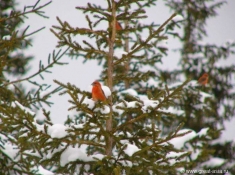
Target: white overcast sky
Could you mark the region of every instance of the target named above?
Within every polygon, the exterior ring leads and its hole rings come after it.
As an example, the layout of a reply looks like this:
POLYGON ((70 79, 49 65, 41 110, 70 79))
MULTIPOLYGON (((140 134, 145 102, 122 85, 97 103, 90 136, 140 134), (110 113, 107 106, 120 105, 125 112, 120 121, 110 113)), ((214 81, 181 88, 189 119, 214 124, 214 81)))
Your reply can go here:
MULTIPOLYGON (((29 74, 37 71, 40 59, 45 65, 47 62, 48 54, 54 50, 57 43, 57 38, 50 31, 51 25, 57 25, 56 15, 63 21, 66 21, 73 26, 83 27, 87 27, 87 23, 84 14, 74 8, 77 6, 85 6, 88 1, 86 0, 56 0, 44 9, 46 15, 49 16, 49 19, 45 19, 35 15, 28 15, 28 18, 22 26, 23 27, 30 25, 29 32, 31 32, 45 26, 46 28, 32 37, 33 41, 33 46, 28 49, 25 54, 34 56, 35 58, 30 65, 31 69, 29 74)), ((52 74, 43 74, 45 79, 35 78, 34 80, 42 83, 53 84, 53 78, 65 83, 69 82, 84 90, 89 90, 91 84, 94 80, 98 79, 102 68, 98 65, 96 61, 90 61, 85 64, 82 63, 83 59, 72 60, 65 56, 62 60, 65 62, 69 62, 70 64, 66 66, 54 66, 52 74)), ((203 42, 222 44, 229 40, 235 40, 235 0, 230 0, 229 3, 224 5, 218 11, 218 16, 209 20, 207 24, 207 30, 208 36, 203 42)), ((67 109, 69 105, 68 100, 68 96, 63 96, 63 97, 56 95, 50 100, 55 103, 52 107, 47 109, 51 111, 51 118, 54 123, 62 123, 66 120, 68 113, 67 109)), ((164 7, 163 2, 159 0, 156 7, 153 7, 147 10, 149 18, 143 21, 149 23, 153 22, 160 24, 164 22, 171 14, 167 7, 164 7)), ((163 58, 164 63, 162 66, 166 69, 171 69, 177 66, 179 55, 175 55, 174 53, 170 53, 167 57, 163 58)), ((17 3, 19 3, 18 9, 23 9, 24 6, 30 5, 34 5, 34 1, 18 0, 17 3)), ((170 49, 177 48, 177 42, 172 39, 167 42, 170 49)), ((235 120, 227 123, 228 129, 234 128, 235 120)), ((234 55, 229 61, 223 64, 235 64, 234 55)), ((107 1, 101 0, 92 1, 100 5, 105 3, 107 1)), ((50 1, 44 0, 40 2, 41 5, 50 1)), ((42 115, 40 111, 37 115, 42 115)), ((108 26, 99 26, 105 28, 108 26)), ((235 130, 232 131, 228 133, 235 132, 235 130)))

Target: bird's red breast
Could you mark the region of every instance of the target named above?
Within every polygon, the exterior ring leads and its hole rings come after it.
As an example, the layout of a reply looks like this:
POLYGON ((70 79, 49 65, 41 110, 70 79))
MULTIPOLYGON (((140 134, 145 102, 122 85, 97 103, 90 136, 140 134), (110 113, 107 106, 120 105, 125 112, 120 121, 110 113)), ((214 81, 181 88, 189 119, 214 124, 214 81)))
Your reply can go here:
POLYGON ((206 73, 205 73, 198 79, 198 83, 202 85, 206 85, 208 82, 209 75, 206 73))
POLYGON ((94 81, 92 84, 93 88, 92 86, 92 99, 95 101, 106 101, 106 97, 102 89, 101 85, 98 81, 94 81))

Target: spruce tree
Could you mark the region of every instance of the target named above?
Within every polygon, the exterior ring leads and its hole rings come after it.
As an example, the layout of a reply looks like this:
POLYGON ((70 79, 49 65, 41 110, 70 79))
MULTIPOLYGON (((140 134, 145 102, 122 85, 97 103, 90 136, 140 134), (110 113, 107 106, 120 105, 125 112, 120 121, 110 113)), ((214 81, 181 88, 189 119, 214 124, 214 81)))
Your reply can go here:
MULTIPOLYGON (((189 129, 180 130, 184 123, 177 123, 170 125, 176 117, 182 116, 183 111, 178 111, 174 104, 182 98, 182 94, 184 87, 190 81, 186 81, 176 88, 169 89, 167 85, 164 86, 160 79, 160 73, 156 69, 157 65, 166 52, 166 49, 160 45, 161 41, 167 39, 167 34, 164 30, 172 21, 176 14, 171 15, 162 25, 153 24, 147 25, 140 24, 138 20, 142 18, 146 18, 145 9, 149 6, 154 5, 156 1, 141 2, 143 1, 108 1, 108 7, 106 8, 93 4, 88 3, 87 7, 76 7, 85 13, 89 28, 80 28, 69 25, 66 21, 61 21, 58 17, 59 25, 53 27, 52 32, 59 38, 58 47, 70 46, 70 56, 80 58, 81 55, 86 59, 99 59, 104 68, 100 80, 110 88, 113 94, 109 98, 109 106, 98 103, 93 104, 87 97, 87 92, 81 92, 78 87, 58 81, 54 81, 66 89, 62 94, 67 93, 71 96, 73 106, 70 110, 75 109, 80 112, 72 121, 70 117, 67 122, 71 126, 75 126, 78 130, 73 130, 81 141, 86 141, 86 148, 89 153, 93 155, 95 153, 99 154, 99 159, 94 163, 87 163, 87 171, 84 164, 77 165, 81 175, 86 171, 90 173, 111 174, 176 174, 182 167, 189 167, 192 163, 185 158, 190 154, 191 149, 182 149, 185 143, 194 140, 195 144, 202 145, 195 150, 209 153, 203 145, 207 146, 206 142, 211 139, 210 136, 201 138, 209 130, 205 129, 198 134, 194 131, 189 129), (73 38, 78 35, 86 35, 90 38, 95 39, 95 44, 86 40, 78 41, 73 38), (103 21, 107 22, 108 30, 96 30, 95 28, 103 21), (182 143, 174 147, 174 143, 178 141, 176 137, 182 137, 182 143), (121 22, 126 25, 121 29, 116 28, 116 24, 121 22), (147 37, 141 37, 144 30, 148 31, 147 37), (190 139, 185 139, 185 135, 191 132, 190 139), (130 149, 134 149, 132 153, 128 153, 130 149), (122 49, 121 54, 116 49, 122 49), (98 146, 97 141, 102 144, 98 146), (93 129, 98 127, 97 131, 93 129)), ((72 166, 71 162, 65 165, 67 168, 72 166)))
POLYGON ((45 72, 55 64, 57 63, 61 56, 60 54, 54 52, 53 56, 53 61, 49 64, 45 66, 40 63, 40 69, 32 75, 26 75, 29 68, 28 62, 34 57, 30 56, 25 56, 23 51, 33 44, 29 37, 43 29, 43 27, 35 31, 31 32, 28 30, 30 26, 22 29, 20 25, 25 21, 27 14, 33 13, 41 16, 47 18, 41 10, 51 2, 39 6, 39 0, 31 6, 27 6, 21 11, 15 8, 16 5, 14 0, 0 1, 0 78, 0 133, 0 174, 36 174, 38 171, 38 163, 35 163, 33 158, 31 158, 30 152, 23 152, 26 150, 30 150, 33 146, 32 137, 23 134, 30 128, 34 126, 33 121, 35 114, 31 109, 37 107, 42 103, 51 104, 47 99, 50 95, 60 89, 57 89, 42 96, 39 95, 40 91, 45 88, 45 84, 41 85, 31 80, 33 77, 38 76, 43 72, 45 72), (24 85, 20 84, 23 82, 28 82, 38 87, 26 92, 24 85))
MULTIPOLYGON (((0 119, 1 125, 0 143, 1 147, 0 152, 0 164, 1 174, 8 174, 16 172, 15 170, 14 163, 17 167, 17 163, 13 161, 10 157, 9 152, 5 149, 7 146, 12 147, 13 152, 17 150, 13 150, 16 147, 10 143, 11 141, 8 142, 8 139, 15 143, 14 136, 16 131, 12 132, 12 130, 5 127, 6 123, 4 124, 5 120, 3 119, 4 115, 4 111, 8 111, 9 114, 13 115, 15 111, 13 111, 10 108, 11 103, 16 100, 22 102, 25 100, 26 93, 25 95, 24 87, 20 84, 15 84, 10 86, 5 86, 8 82, 8 77, 13 77, 16 79, 23 75, 27 74, 28 68, 28 62, 33 58, 30 56, 25 56, 23 51, 29 47, 30 41, 29 39, 26 39, 26 35, 25 33, 27 29, 20 31, 20 25, 23 21, 24 17, 24 12, 17 11, 15 7, 16 5, 14 0, 10 0, 6 1, 1 1, 0 4, 0 85, 0 92, 1 96, 0 97, 1 115, 0 119)), ((8 124, 14 124, 9 121, 8 124)), ((25 105, 27 106, 27 102, 25 105)))
MULTIPOLYGON (((19 28, 20 24, 22 21, 22 15, 20 15, 21 12, 16 10, 15 7, 15 2, 14 0, 11 0, 7 1, 1 1, 0 4, 0 36, 1 40, 0 45, 0 58, 1 62, 0 67, 1 76, 0 82, 2 83, 6 78, 4 77, 13 76, 17 78, 23 75, 25 75, 29 67, 28 66, 28 62, 33 58, 30 56, 25 56, 23 52, 29 45, 29 43, 31 42, 19 37, 23 37, 23 33, 26 31, 20 31, 19 28)), ((20 99, 24 95, 24 91, 22 86, 20 85, 15 85, 15 88, 13 85, 11 89, 15 91, 15 95, 20 99)))
POLYGON ((191 90, 187 90, 185 96, 180 102, 181 109, 184 110, 186 115, 179 122, 185 122, 185 127, 195 129, 193 130, 198 131, 205 127, 209 127, 214 141, 208 143, 208 149, 211 153, 204 161, 196 160, 196 164, 191 169, 194 167, 202 169, 221 170, 227 171, 233 174, 235 173, 234 164, 235 147, 233 141, 226 142, 224 143, 220 141, 220 130, 224 129, 224 121, 229 120, 235 115, 235 108, 234 97, 235 95, 233 91, 234 87, 235 65, 233 64, 226 66, 220 63, 231 60, 231 57, 234 57, 235 42, 230 40, 227 41, 218 45, 211 43, 205 44, 204 40, 209 34, 206 29, 207 20, 218 15, 217 10, 227 2, 225 1, 218 2, 216 1, 195 1, 197 0, 183 1, 167 0, 166 5, 173 11, 183 16, 183 20, 181 24, 183 33, 182 35, 175 35, 183 45, 177 49, 181 55, 179 64, 181 69, 175 70, 173 75, 171 72, 167 73, 174 76, 169 76, 168 82, 175 81, 177 77, 182 77, 194 79, 201 76, 206 71, 209 75, 209 82, 207 86, 191 90), (202 100, 202 96, 206 93, 212 97, 210 98, 206 98, 202 100), (221 163, 214 165, 212 160, 220 160, 221 163))
MULTIPOLYGON (((146 9, 155 5, 156 1, 126 0, 119 1, 107 0, 105 7, 89 2, 86 7, 75 7, 84 12, 87 22, 87 29, 79 26, 73 26, 57 17, 58 24, 53 26, 51 31, 58 39, 58 48, 65 50, 52 53, 48 58, 48 66, 40 63, 38 72, 21 80, 3 83, 2 87, 6 92, 9 85, 22 81, 29 81, 40 88, 32 95, 27 95, 25 101, 31 102, 29 106, 20 103, 15 99, 15 95, 9 91, 12 98, 9 102, 4 100, 0 107, 1 122, 0 159, 4 163, 0 171, 4 174, 126 174, 183 174, 188 169, 198 168, 213 155, 214 151, 209 149, 209 143, 220 135, 218 130, 208 125, 190 125, 189 115, 201 116, 202 112, 201 107, 205 107, 205 115, 211 116, 215 109, 207 106, 214 102, 207 87, 200 87, 192 80, 199 76, 189 77, 179 84, 171 85, 171 78, 165 78, 166 73, 159 69, 161 61, 167 53, 167 48, 160 44, 166 40, 174 28, 182 24, 174 21, 176 13, 166 18, 164 24, 140 24, 140 19, 147 18, 146 9), (45 95, 42 94, 43 85, 32 81, 32 78, 44 72, 48 72, 53 65, 62 64, 61 59, 65 53, 86 61, 93 59, 99 60, 104 69, 99 80, 112 91, 106 102, 92 100, 90 92, 81 90, 68 82, 62 82, 58 79, 54 81, 59 87, 45 95), (48 97, 62 89, 60 95, 69 94, 71 106, 68 110, 76 110, 74 116, 69 116, 65 124, 53 124, 50 119, 50 111, 43 110, 46 119, 42 122, 38 122, 30 108, 38 105, 42 102, 49 104, 48 97), (100 30, 98 25, 102 25, 107 23, 107 30, 100 30), (191 105, 195 107, 189 111, 186 107, 191 105), (186 98, 195 96, 190 101, 186 98), (123 27, 117 27, 120 22, 123 27), (199 98, 201 94, 204 98, 199 98)), ((31 11, 44 7, 35 5, 31 11)))
POLYGON ((22 16, 17 14, 21 13, 15 9, 15 2, 12 0, 8 1, 5 1, 0 3, 1 7, 0 15, 1 19, 0 27, 1 47, 1 69, 2 69, 1 73, 7 72, 9 74, 20 75, 25 74, 27 70, 26 66, 28 62, 32 57, 28 57, 24 56, 23 51, 24 49, 28 47, 29 42, 27 42, 16 37, 17 33, 19 33, 19 26, 22 21, 22 16), (15 52, 14 53, 11 51, 15 50, 15 52))

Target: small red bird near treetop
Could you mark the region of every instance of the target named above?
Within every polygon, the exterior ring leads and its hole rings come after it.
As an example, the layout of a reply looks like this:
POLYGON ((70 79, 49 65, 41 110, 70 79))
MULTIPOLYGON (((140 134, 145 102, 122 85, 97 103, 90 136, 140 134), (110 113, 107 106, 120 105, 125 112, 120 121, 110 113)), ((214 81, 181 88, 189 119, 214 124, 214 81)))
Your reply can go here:
POLYGON ((116 22, 116 30, 118 31, 122 30, 122 28, 121 24, 117 21, 116 22))

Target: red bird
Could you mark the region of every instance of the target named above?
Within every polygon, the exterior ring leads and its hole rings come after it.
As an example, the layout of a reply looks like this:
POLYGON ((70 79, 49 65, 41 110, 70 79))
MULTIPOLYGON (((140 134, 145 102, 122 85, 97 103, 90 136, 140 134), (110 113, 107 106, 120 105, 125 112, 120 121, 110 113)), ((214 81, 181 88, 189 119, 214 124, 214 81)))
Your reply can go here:
POLYGON ((122 30, 122 28, 121 24, 117 21, 116 22, 116 26, 115 24, 116 28, 117 32, 118 31, 122 30))
POLYGON ((95 101, 106 101, 106 97, 102 89, 101 85, 98 81, 94 81, 91 85, 93 86, 92 89, 92 99, 95 101))
POLYGON ((205 73, 198 79, 198 83, 202 85, 206 85, 208 82, 209 75, 206 73, 205 73))

